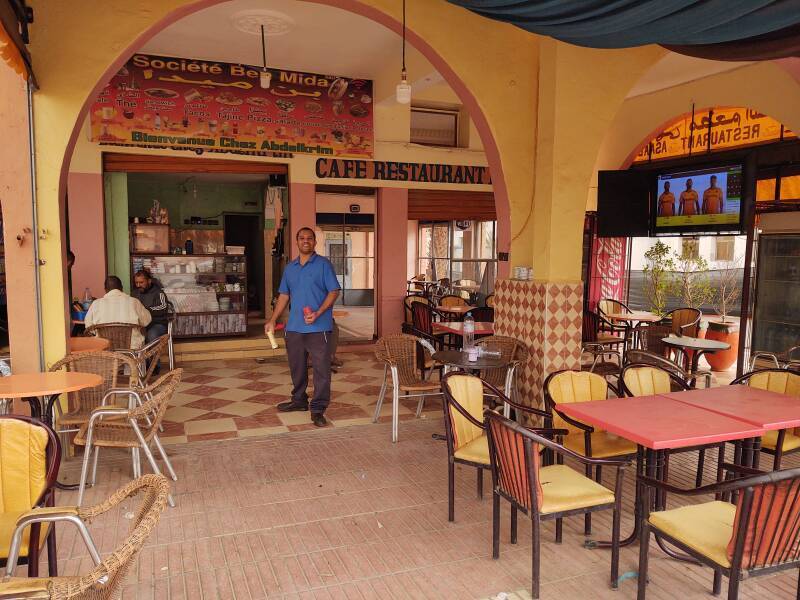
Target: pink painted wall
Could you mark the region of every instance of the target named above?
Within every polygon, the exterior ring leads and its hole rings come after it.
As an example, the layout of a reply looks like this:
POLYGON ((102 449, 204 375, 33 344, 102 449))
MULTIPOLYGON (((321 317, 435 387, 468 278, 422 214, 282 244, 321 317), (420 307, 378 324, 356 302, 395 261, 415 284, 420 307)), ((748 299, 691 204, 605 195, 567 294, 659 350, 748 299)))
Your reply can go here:
MULTIPOLYGON (((40 371, 38 339, 36 330, 37 312, 35 293, 35 278, 32 221, 32 191, 30 173, 30 154, 26 83, 9 67, 0 60, 0 121, 3 125, 3 142, 0 146, 0 202, 2 209, 5 246, 5 262, 10 346, 14 373, 35 372, 40 371)), ((15 412, 28 413, 27 405, 17 401, 15 405, 15 412)))
POLYGON ((72 288, 74 296, 82 298, 85 288, 89 287, 95 298, 104 295, 103 286, 107 268, 106 261, 105 225, 104 217, 103 177, 100 173, 72 173, 68 174, 68 212, 71 248, 76 257, 75 265, 72 270, 72 288))
POLYGON ((403 300, 406 290, 408 228, 399 225, 408 222, 408 191, 404 189, 388 188, 379 188, 377 200, 377 244, 378 276, 377 299, 377 330, 379 336, 395 333, 400 333, 403 320, 403 300))
POLYGON ((289 222, 290 238, 285 241, 290 249, 290 255, 291 259, 297 258, 298 254, 297 246, 295 241, 297 233, 301 227, 309 227, 313 229, 316 223, 316 198, 315 185, 306 183, 290 183, 289 190, 289 222))

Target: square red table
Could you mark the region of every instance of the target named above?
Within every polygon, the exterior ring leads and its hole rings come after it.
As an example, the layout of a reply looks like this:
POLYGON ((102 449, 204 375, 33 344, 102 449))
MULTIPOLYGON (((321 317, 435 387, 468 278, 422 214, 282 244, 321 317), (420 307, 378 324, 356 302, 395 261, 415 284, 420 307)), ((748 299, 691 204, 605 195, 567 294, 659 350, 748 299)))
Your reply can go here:
POLYGON ((671 393, 663 396, 685 404, 701 408, 714 413, 738 419, 769 431, 800 427, 800 398, 785 395, 744 385, 734 385, 671 393))
POLYGON ((630 398, 618 398, 595 401, 558 404, 557 409, 570 417, 592 426, 600 428, 650 449, 657 450, 677 449, 743 439, 759 437, 764 433, 764 429, 745 421, 682 402, 666 396, 655 395, 630 398))

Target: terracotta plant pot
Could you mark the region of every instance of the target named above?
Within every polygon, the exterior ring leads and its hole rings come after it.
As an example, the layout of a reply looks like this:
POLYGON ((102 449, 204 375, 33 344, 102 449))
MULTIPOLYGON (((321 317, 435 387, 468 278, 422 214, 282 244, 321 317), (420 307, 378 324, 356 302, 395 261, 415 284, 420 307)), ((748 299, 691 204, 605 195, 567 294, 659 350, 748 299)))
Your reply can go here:
POLYGON ((737 360, 738 356, 739 334, 739 324, 735 322, 709 322, 706 337, 707 339, 721 341, 730 344, 730 349, 728 350, 705 354, 704 356, 713 371, 724 371, 730 368, 737 360))

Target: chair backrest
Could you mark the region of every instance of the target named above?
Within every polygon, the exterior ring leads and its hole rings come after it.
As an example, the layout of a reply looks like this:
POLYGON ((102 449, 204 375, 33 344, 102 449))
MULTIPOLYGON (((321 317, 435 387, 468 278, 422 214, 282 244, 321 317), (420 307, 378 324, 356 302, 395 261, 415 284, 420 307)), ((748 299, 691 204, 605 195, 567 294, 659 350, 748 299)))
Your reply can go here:
POLYGON ((169 336, 166 334, 154 340, 142 348, 138 354, 138 365, 140 376, 140 383, 144 386, 148 385, 158 364, 159 357, 163 354, 167 347, 169 342, 169 336))
POLYGON ((737 562, 737 549, 741 554, 741 567, 746 570, 763 568, 800 561, 800 469, 794 469, 775 472, 752 478, 752 484, 744 487, 738 497, 732 535, 727 546, 727 554, 732 563, 737 562))
POLYGON ((661 339, 673 334, 671 324, 657 323, 642 323, 637 326, 642 347, 649 352, 656 355, 665 356, 668 348, 661 339))
POLYGON ((482 435, 484 430, 482 425, 478 425, 467 417, 464 413, 469 414, 473 420, 479 423, 483 423, 483 382, 479 377, 460 373, 450 373, 443 378, 442 389, 444 398, 443 407, 448 443, 451 447, 451 451, 455 451, 482 435))
POLYGON ((494 322, 494 309, 490 307, 475 307, 470 310, 467 314, 471 314, 475 322, 494 322))
POLYGON ((73 392, 69 392, 68 396, 71 403, 77 411, 87 413, 100 405, 103 397, 110 389, 138 384, 138 368, 136 362, 131 358, 120 353, 107 351, 89 352, 71 353, 53 365, 49 370, 53 372, 64 370, 71 372, 93 373, 101 376, 103 382, 98 386, 73 392), (132 381, 125 381, 125 377, 122 373, 123 367, 127 367, 132 381))
POLYGON ((413 303, 421 303, 425 304, 430 305, 430 300, 426 297, 422 295, 416 294, 407 295, 404 299, 404 307, 405 323, 412 324, 413 322, 412 313, 412 309, 413 303))
POLYGON ((494 486, 505 496, 524 508, 537 511, 541 508, 543 500, 543 491, 539 475, 539 444, 543 438, 539 436, 497 413, 487 410, 485 414, 492 472, 494 486))
POLYGON ((762 369, 764 370, 753 371, 742 376, 732 381, 732 384, 745 384, 752 387, 787 395, 800 397, 800 373, 782 369, 762 369))
MULTIPOLYGON (((553 405, 558 404, 603 400, 607 398, 610 385, 604 377, 595 373, 580 371, 563 370, 550 374, 544 382, 546 406, 553 416, 553 428, 567 429, 571 433, 582 432, 578 428, 563 420, 553 409, 553 405)), ((594 431, 602 431, 596 427, 594 431)))
POLYGON ((134 565, 141 549, 157 525, 166 506, 170 488, 168 480, 162 475, 147 474, 125 485, 104 502, 95 507, 81 510, 80 518, 87 519, 102 513, 128 498, 141 495, 141 502, 132 522, 128 537, 109 554, 105 556, 101 563, 84 576, 65 578, 56 577, 49 580, 51 587, 56 593, 54 598, 73 600, 115 600, 120 598, 127 574, 134 565))
POLYGON ((43 496, 55 483, 60 463, 61 451, 59 440, 51 428, 37 420, 19 415, 2 415, 0 419, 0 483, 0 513, 9 513, 29 510, 40 502, 43 496))
POLYGON ((418 342, 416 337, 406 334, 391 334, 382 337, 375 343, 374 350, 376 358, 381 362, 395 366, 397 370, 400 385, 409 385, 420 381, 417 369, 417 350, 418 342))
POLYGON ((599 314, 604 316, 609 314, 620 313, 628 313, 632 312, 626 304, 617 300, 609 298, 606 298, 599 300, 597 308, 599 314))
POLYGON ((674 335, 682 335, 692 337, 697 337, 699 330, 699 326, 702 313, 699 309, 686 307, 675 309, 667 313, 666 317, 671 320, 671 330, 674 335))
POLYGON ((489 307, 494 308, 495 304, 495 296, 494 294, 490 294, 488 295, 487 295, 484 302, 485 306, 489 307))
POLYGON ((431 335, 433 334, 433 328, 432 324, 434 320, 434 312, 432 308, 429 304, 418 302, 413 302, 411 306, 412 322, 413 327, 424 334, 431 335))
POLYGON ((169 402, 174 394, 181 379, 183 371, 180 367, 163 375, 152 384, 141 389, 143 403, 128 412, 130 417, 136 419, 146 440, 150 440, 157 431, 169 406, 169 402))
MULTIPOLYGON (((500 352, 500 358, 509 363, 513 361, 524 365, 528 360, 529 356, 528 349, 524 343, 514 338, 507 336, 494 335, 481 338, 475 342, 475 346, 480 346, 495 352, 500 352)), ((505 385, 506 375, 509 367, 482 369, 482 378, 486 381, 498 388, 503 389, 505 385)))
POLYGON ((86 329, 86 335, 95 335, 109 340, 110 344, 110 350, 129 350, 131 347, 131 338, 134 331, 140 329, 138 325, 123 323, 108 323, 102 324, 94 325, 86 329))
POLYGON ((448 295, 442 296, 439 301, 440 306, 448 307, 465 306, 469 306, 466 300, 460 296, 449 294, 448 295))
POLYGON ((622 370, 620 378, 623 392, 629 396, 645 396, 668 393, 675 391, 685 391, 691 389, 686 381, 676 376, 670 371, 657 366, 632 363, 625 366, 622 370))
POLYGON ((598 314, 592 311, 585 310, 583 313, 582 328, 582 342, 587 343, 597 342, 598 334, 600 326, 600 319, 598 314))

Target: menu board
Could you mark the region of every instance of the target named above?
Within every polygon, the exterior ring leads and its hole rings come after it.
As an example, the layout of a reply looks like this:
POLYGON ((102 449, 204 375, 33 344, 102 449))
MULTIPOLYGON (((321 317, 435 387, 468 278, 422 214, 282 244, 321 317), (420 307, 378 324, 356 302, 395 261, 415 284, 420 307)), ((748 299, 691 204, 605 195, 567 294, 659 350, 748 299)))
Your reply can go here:
POLYGON ((136 54, 110 81, 96 99, 91 110, 91 140, 101 143, 217 150, 290 153, 351 157, 372 157, 374 145, 373 120, 373 81, 268 68, 269 88, 260 85, 263 68, 246 65, 136 54))

